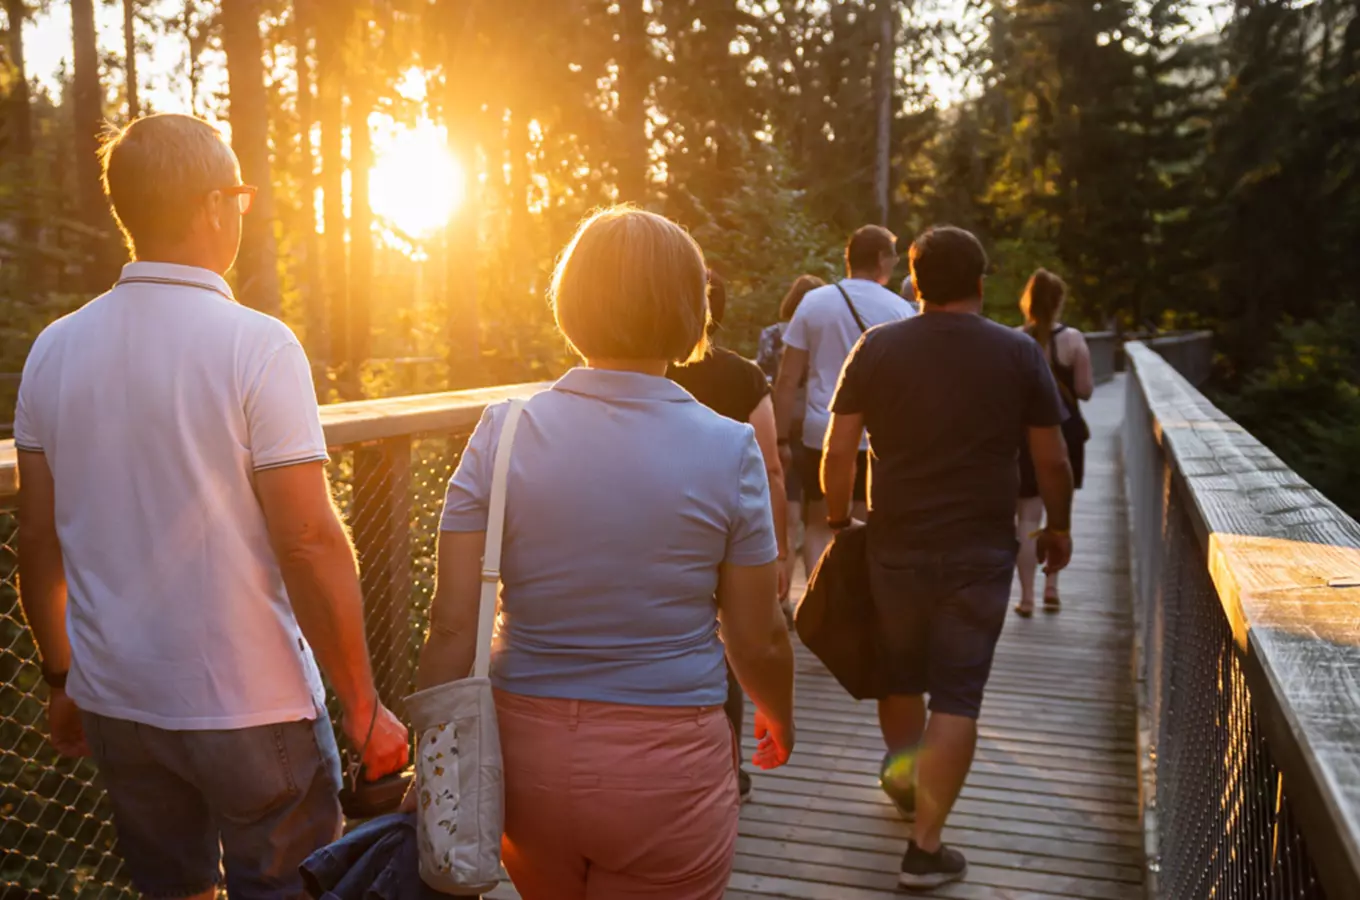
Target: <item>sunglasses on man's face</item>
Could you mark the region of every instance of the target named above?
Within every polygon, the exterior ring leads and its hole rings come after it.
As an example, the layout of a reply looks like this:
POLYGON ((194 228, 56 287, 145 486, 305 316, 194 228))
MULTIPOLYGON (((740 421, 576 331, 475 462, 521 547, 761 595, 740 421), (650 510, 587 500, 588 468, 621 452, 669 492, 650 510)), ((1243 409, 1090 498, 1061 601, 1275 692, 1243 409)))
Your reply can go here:
POLYGON ((219 189, 224 196, 232 196, 236 197, 240 213, 244 215, 248 213, 252 207, 258 189, 256 186, 243 184, 219 189))

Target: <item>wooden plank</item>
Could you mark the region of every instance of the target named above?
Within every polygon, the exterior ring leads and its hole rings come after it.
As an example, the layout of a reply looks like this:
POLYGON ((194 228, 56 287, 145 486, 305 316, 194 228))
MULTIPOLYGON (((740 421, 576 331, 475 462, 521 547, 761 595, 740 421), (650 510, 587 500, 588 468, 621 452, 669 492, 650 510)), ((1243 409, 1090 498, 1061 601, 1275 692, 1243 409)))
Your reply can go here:
POLYGON ((17 496, 19 485, 17 462, 17 453, 13 439, 0 441, 0 500, 5 500, 17 496))
MULTIPOLYGON (((818 835, 810 832, 797 832, 791 837, 778 836, 785 830, 777 826, 763 826, 758 829, 753 826, 744 830, 738 840, 737 853, 744 857, 760 857, 773 860, 794 859, 802 862, 856 869, 871 873, 893 872, 900 865, 903 849, 900 841, 866 841, 861 838, 851 841, 820 840, 818 835), (754 834, 753 830, 772 832, 763 836, 754 834)), ((1110 883, 1093 885, 1084 896, 1129 896, 1127 885, 1141 885, 1141 870, 1136 867, 1124 867, 1095 863, 1083 863, 995 850, 983 846, 969 847, 968 859, 970 867, 1012 871, 1038 877, 1026 880, 1032 885, 1041 884, 1047 889, 1070 893, 1070 887, 1059 888, 1067 879, 1110 883)))
MULTIPOLYGON (((755 802, 742 810, 742 833, 755 833, 752 829, 778 827, 792 833, 812 834, 818 840, 834 844, 844 843, 854 846, 894 846, 900 855, 910 835, 911 825, 897 818, 857 816, 813 810, 770 807, 755 802)), ((970 848, 984 848, 996 851, 1045 856, 1054 859, 1138 869, 1140 858, 1136 846, 1071 840, 1032 834, 1019 834, 959 826, 951 822, 951 843, 966 851, 970 848)))
POLYGON ((469 432, 475 426, 488 405, 514 398, 531 396, 549 387, 548 383, 533 383, 344 403, 328 404, 321 407, 321 419, 328 447, 332 447, 424 433, 469 432))
MULTIPOLYGON (((970 862, 967 880, 961 883, 972 891, 991 888, 993 893, 973 895, 995 898, 1012 896, 1009 892, 1028 892, 1032 895, 1088 898, 1092 900, 1143 900, 1141 886, 1118 882, 1104 881, 982 865, 970 862)), ((897 884, 898 866, 890 865, 879 871, 868 871, 833 862, 809 861, 803 858, 773 859, 739 852, 733 874, 752 874, 816 882, 841 889, 854 888, 874 890, 890 889, 897 884)), ((954 896, 951 892, 941 890, 939 896, 954 896)))

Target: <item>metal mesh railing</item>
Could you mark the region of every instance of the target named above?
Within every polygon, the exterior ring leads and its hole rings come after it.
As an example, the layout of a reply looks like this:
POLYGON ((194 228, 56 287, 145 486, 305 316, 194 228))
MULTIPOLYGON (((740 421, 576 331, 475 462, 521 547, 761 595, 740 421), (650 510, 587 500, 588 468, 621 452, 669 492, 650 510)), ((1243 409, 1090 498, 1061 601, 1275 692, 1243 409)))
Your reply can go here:
POLYGON ((120 861, 113 851, 113 829, 102 791, 97 787, 93 763, 60 758, 45 739, 45 689, 41 684, 36 650, 17 603, 17 529, 12 503, 0 497, 0 896, 110 898, 134 895, 118 874, 120 861))
POLYGON ((1123 450, 1132 516, 1134 601, 1138 626, 1138 675, 1146 754, 1144 805, 1152 829, 1150 873, 1156 885, 1155 896, 1178 900, 1319 900, 1326 897, 1297 818, 1288 787, 1261 727, 1259 709, 1248 686, 1243 659, 1207 565, 1205 549, 1193 524, 1184 491, 1177 485, 1159 442, 1139 377, 1129 376, 1123 450))
MULTIPOLYGON (((61 759, 46 741, 45 700, 36 651, 18 604, 16 526, 12 498, 0 498, 0 897, 111 898, 137 896, 120 872, 110 813, 91 761, 61 759)), ((433 587, 438 519, 446 485, 466 441, 465 433, 394 438, 370 444, 332 448, 331 480, 336 501, 351 530, 361 561, 370 650, 381 695, 401 715, 401 699, 410 690, 417 654, 424 637, 433 587)))
POLYGON ((1179 496, 1175 489, 1168 495, 1160 601, 1157 605, 1162 665, 1156 762, 1161 895, 1170 898, 1212 898, 1226 900, 1320 900, 1325 896, 1291 805, 1288 788, 1262 732, 1233 635, 1179 496))

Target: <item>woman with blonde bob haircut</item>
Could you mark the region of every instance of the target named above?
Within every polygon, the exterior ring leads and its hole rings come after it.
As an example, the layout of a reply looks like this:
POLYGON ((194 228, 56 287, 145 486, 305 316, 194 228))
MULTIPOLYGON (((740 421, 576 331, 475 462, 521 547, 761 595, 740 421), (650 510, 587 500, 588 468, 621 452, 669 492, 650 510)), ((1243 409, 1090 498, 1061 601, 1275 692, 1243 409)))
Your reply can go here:
MULTIPOLYGON (((491 667, 505 767, 504 864, 524 900, 598 900, 641 896, 695 900, 722 898, 735 852, 738 804, 734 735, 722 709, 727 693, 725 657, 756 706, 754 764, 765 769, 782 765, 792 749, 792 652, 776 597, 776 548, 766 470, 751 428, 710 411, 665 376, 668 363, 696 358, 706 344, 706 267, 699 247, 680 227, 655 214, 621 206, 585 220, 558 262, 551 289, 558 326, 585 363, 527 402, 518 427, 510 459, 501 576, 501 608, 491 667)), ((487 408, 449 484, 441 523, 436 594, 417 684, 425 688, 468 676, 474 658, 481 568, 493 463, 508 405, 487 408)))

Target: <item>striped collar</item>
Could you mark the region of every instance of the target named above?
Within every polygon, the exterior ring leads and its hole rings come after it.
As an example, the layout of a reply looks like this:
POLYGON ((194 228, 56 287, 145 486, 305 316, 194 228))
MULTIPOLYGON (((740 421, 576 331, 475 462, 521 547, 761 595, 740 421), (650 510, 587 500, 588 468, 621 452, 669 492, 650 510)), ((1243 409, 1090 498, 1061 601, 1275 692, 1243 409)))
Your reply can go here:
POLYGON ((121 276, 115 286, 132 285, 159 285, 204 290, 213 292, 232 302, 236 302, 230 286, 220 275, 204 268, 167 263, 138 261, 129 263, 123 267, 121 276))

